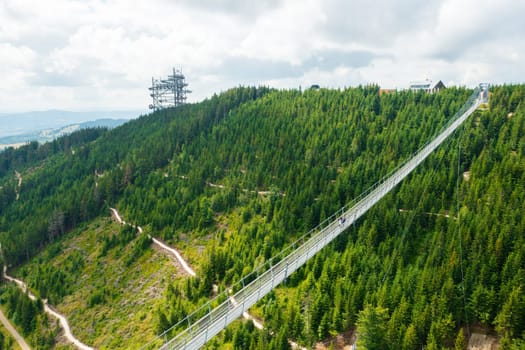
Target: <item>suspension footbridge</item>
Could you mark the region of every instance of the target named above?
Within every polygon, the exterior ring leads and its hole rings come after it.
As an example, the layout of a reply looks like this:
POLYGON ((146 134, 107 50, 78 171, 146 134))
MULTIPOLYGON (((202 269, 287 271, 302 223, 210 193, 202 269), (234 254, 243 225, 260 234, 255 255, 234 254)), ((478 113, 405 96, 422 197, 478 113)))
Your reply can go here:
POLYGON ((344 231, 415 169, 421 163, 483 103, 487 102, 488 92, 488 85, 481 84, 462 107, 449 121, 435 137, 410 158, 388 174, 350 203, 340 209, 330 217, 289 246, 277 256, 266 262, 249 275, 245 277, 230 290, 221 294, 160 335, 157 339, 143 347, 149 349, 162 342, 160 349, 173 349, 192 350, 201 348, 213 337, 235 320, 298 269, 336 237, 344 231), (234 293, 232 299, 229 293, 234 293), (171 335, 180 330, 175 336, 171 335))

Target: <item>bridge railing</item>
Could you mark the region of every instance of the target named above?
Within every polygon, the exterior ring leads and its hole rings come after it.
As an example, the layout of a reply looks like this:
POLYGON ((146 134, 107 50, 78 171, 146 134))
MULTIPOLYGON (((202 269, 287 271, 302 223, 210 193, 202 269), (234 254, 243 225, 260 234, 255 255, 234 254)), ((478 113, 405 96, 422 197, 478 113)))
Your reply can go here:
POLYGON ((471 113, 479 103, 481 89, 477 87, 467 101, 432 138, 409 157, 407 161, 400 164, 350 202, 338 210, 315 227, 287 246, 281 252, 257 267, 249 274, 231 286, 230 290, 224 291, 158 336, 156 339, 142 347, 144 349, 159 346, 158 342, 164 339, 165 343, 160 349, 186 349, 187 343, 198 344, 196 348, 202 345, 259 300, 301 266, 318 251, 349 226, 379 199, 371 202, 370 197, 380 198, 398 183, 438 145, 449 135, 443 136, 444 132, 471 108, 471 113), (180 329, 181 332, 168 341, 173 331, 180 329), (232 292, 235 303, 229 298, 232 292), (344 217, 344 224, 340 221, 344 217), (193 340, 199 337, 199 341, 193 340))

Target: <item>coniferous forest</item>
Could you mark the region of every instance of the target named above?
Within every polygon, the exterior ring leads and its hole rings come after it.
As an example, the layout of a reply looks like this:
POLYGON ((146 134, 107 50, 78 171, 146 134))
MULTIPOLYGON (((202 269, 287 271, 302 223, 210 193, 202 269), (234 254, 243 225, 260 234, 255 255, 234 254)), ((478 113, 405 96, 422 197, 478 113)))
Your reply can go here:
MULTIPOLYGON (((151 330, 141 340, 151 340, 221 291, 225 290, 376 182, 430 140, 464 103, 472 91, 464 88, 449 88, 434 94, 409 91, 381 94, 377 85, 337 90, 275 90, 267 88, 237 87, 201 102, 151 113, 111 130, 87 129, 42 145, 35 143, 0 153, 0 240, 3 262, 39 296, 58 306, 67 301, 85 276, 79 271, 92 261, 83 253, 70 254, 66 240, 84 235, 115 206, 123 216, 144 227, 145 232, 179 249, 197 270, 197 277, 177 276, 156 297, 162 306, 144 313, 151 330), (68 255, 62 264, 51 264, 52 259, 68 255)), ((358 333, 358 349, 465 349, 472 331, 497 336, 501 350, 525 348, 525 85, 492 86, 489 103, 475 113, 413 173, 350 228, 249 311, 264 322, 265 330, 257 330, 251 321, 237 321, 206 345, 210 349, 289 349, 291 340, 307 348, 345 332, 358 333)), ((0 290, 0 302, 8 314, 39 349, 53 348, 56 329, 42 313, 42 301, 31 302, 17 289, 4 281, 0 290)), ((125 268, 154 252, 149 238, 123 226, 115 235, 100 235, 95 246, 97 260, 121 257, 125 268)), ((94 287, 82 308, 108 306, 122 292, 102 283, 94 287)), ((85 337, 99 348, 138 348, 140 343, 96 343, 103 331, 97 330, 85 337)))

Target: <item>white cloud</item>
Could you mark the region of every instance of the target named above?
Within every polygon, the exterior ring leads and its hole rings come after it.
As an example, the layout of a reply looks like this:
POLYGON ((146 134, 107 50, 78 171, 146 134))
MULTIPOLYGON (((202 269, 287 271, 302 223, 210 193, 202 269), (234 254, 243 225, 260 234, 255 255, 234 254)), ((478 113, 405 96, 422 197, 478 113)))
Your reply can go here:
POLYGON ((29 48, 25 46, 18 47, 13 45, 9 43, 0 43, 0 52, 2 53, 0 56, 0 69, 6 69, 11 67, 16 69, 21 68, 27 68, 33 63, 35 59, 35 55, 33 51, 29 48))
POLYGON ((190 99, 194 101, 240 84, 268 84, 278 87, 304 87, 314 83, 332 87, 340 87, 373 82, 390 87, 404 87, 412 80, 428 77, 464 85, 473 85, 480 81, 499 82, 523 82, 525 78, 525 43, 522 39, 525 32, 520 18, 525 11, 525 2, 512 0, 428 0, 378 1, 306 0, 139 0, 131 2, 123 0, 52 0, 36 2, 31 0, 3 0, 0 5, 0 69, 4 82, 18 89, 15 95, 11 89, 0 87, 1 108, 5 110, 67 108, 76 110, 124 108, 128 109, 143 108, 149 104, 147 88, 152 77, 166 76, 173 66, 182 68, 193 92, 190 99))
POLYGON ((293 0, 285 3, 260 17, 245 31, 246 35, 238 46, 233 51, 233 55, 273 61, 280 61, 298 64, 307 57, 311 50, 319 49, 319 36, 315 29, 325 18, 321 11, 319 2, 312 0, 293 0))

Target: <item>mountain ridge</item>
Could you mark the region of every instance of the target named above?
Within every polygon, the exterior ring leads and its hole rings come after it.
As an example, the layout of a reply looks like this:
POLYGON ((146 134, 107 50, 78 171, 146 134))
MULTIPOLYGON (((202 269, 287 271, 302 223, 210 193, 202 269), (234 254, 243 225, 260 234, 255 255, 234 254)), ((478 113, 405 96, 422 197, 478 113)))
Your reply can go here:
MULTIPOLYGON (((56 298, 59 306, 70 311, 90 307, 82 302, 68 303, 72 291, 59 288, 58 277, 75 284, 76 270, 57 265, 47 270, 48 254, 79 249, 61 240, 72 232, 81 238, 85 235, 80 228, 87 224, 97 227, 113 206, 124 216, 181 251, 195 269, 198 276, 177 278, 150 302, 157 310, 144 305, 135 312, 147 315, 148 325, 142 338, 149 339, 170 326, 278 252, 284 246, 362 192, 422 145, 454 114, 471 92, 465 89, 447 89, 437 94, 406 91, 380 96, 377 86, 320 91, 233 89, 202 103, 146 115, 111 131, 82 131, 43 145, 30 145, 0 156, 0 240, 7 262, 22 266, 19 271, 30 286, 56 298), (17 201, 15 169, 23 179, 17 201)), ((307 347, 332 335, 357 329, 363 348, 371 341, 379 338, 386 349, 451 348, 469 324, 498 333, 502 346, 519 347, 525 327, 524 268, 524 223, 525 146, 524 85, 493 87, 488 109, 475 112, 458 134, 438 150, 354 226, 316 256, 249 312, 264 322, 266 331, 260 333, 248 322, 236 322, 207 346, 211 349, 284 349, 290 340, 307 347), (372 319, 379 320, 378 327, 371 328, 372 319), (363 336, 368 329, 375 338, 363 336)), ((136 257, 137 238, 118 231, 90 242, 92 259, 103 252, 113 257, 136 257)), ((104 292, 104 280, 91 275, 97 282, 78 293, 92 295, 93 307, 109 307, 108 300, 118 299, 119 289, 104 292)), ((77 321, 86 326, 94 321, 85 313, 72 311, 77 321)), ((138 338, 127 344, 124 336, 113 341, 131 349, 140 346, 138 338)), ((87 335, 96 343, 108 335, 100 331, 87 335)), ((106 274, 130 278, 124 269, 106 274)), ((76 253, 79 264, 85 259, 76 253)))

